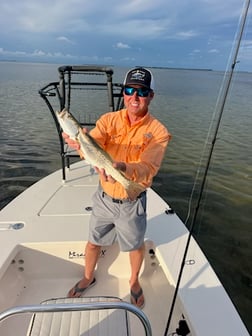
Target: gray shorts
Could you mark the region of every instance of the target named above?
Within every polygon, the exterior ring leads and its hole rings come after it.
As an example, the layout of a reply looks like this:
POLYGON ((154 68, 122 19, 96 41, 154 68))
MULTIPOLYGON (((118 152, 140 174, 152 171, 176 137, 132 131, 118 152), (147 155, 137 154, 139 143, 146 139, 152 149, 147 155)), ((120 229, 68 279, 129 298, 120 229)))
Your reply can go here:
POLYGON ((146 230, 146 192, 142 193, 141 196, 134 201, 124 200, 121 202, 113 199, 102 191, 100 186, 93 196, 93 211, 90 220, 89 241, 94 244, 102 246, 112 245, 116 240, 119 244, 121 251, 129 251, 139 249, 144 241, 144 237, 146 230))

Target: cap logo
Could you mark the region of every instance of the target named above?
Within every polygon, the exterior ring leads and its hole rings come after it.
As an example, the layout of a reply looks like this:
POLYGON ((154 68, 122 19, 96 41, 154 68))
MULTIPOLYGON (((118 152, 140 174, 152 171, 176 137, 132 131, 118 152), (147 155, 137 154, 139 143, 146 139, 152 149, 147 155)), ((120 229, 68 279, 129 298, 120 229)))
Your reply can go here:
POLYGON ((137 80, 141 80, 140 81, 144 80, 145 76, 145 72, 144 72, 137 70, 137 72, 133 73, 132 72, 131 79, 137 80))

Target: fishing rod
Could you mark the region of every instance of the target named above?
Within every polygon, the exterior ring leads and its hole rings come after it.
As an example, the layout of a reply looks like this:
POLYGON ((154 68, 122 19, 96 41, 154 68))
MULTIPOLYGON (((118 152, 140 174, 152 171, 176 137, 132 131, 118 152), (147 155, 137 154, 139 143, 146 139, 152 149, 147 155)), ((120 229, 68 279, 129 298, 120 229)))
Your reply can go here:
MULTIPOLYGON (((235 67, 238 62, 237 58, 242 38, 247 17, 250 5, 250 0, 245 0, 243 10, 241 14, 238 30, 236 48, 235 46, 231 63, 231 68, 226 79, 226 83, 224 83, 220 89, 219 97, 223 97, 220 104, 220 109, 211 145, 208 155, 205 169, 200 187, 199 194, 196 204, 191 226, 189 232, 184 252, 176 286, 174 293, 173 298, 165 331, 163 336, 167 336, 171 321, 175 305, 180 284, 184 268, 191 239, 196 222, 198 214, 207 177, 211 161, 214 148, 216 142, 219 129, 226 102, 230 87, 235 67)), ((179 335, 186 335, 190 332, 187 326, 185 328, 186 330, 184 334, 180 333, 179 335)))

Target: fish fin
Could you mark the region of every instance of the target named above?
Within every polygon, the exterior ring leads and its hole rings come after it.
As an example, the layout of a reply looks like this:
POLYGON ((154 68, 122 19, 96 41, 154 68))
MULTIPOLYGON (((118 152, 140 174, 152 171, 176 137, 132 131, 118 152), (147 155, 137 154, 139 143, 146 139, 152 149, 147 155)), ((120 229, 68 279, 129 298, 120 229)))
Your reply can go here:
POLYGON ((132 182, 130 183, 128 188, 126 188, 126 191, 130 200, 132 200, 132 201, 136 199, 139 194, 146 190, 146 188, 139 184, 135 182, 132 182))

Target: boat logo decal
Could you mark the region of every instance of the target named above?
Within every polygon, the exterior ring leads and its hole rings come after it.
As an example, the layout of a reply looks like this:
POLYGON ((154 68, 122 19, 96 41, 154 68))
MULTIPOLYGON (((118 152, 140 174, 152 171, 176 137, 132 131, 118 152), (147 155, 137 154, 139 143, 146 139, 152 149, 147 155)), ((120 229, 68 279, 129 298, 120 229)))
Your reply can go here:
MULTIPOLYGON (((73 250, 69 250, 68 253, 68 259, 72 259, 85 258, 85 253, 81 252, 78 252, 73 250)), ((101 249, 100 256, 99 256, 100 258, 104 258, 106 254, 107 249, 101 249)))

